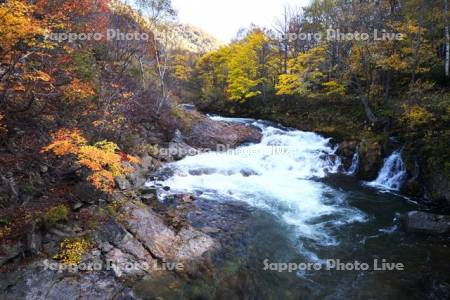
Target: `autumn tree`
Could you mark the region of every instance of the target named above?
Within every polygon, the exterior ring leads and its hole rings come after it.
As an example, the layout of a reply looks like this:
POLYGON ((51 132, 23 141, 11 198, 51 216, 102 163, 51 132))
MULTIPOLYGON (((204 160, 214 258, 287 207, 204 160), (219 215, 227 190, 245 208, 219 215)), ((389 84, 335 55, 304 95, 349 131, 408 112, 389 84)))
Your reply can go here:
POLYGON ((69 156, 74 157, 79 164, 89 169, 92 173, 87 179, 94 187, 103 192, 110 193, 115 187, 114 179, 117 177, 122 177, 134 171, 132 167, 125 165, 131 163, 138 163, 139 159, 120 152, 117 145, 108 141, 101 141, 91 145, 81 133, 78 129, 69 130, 67 129, 62 129, 52 134, 53 142, 41 150, 44 152, 53 152, 57 157, 69 156))
POLYGON ((231 100, 241 102, 261 95, 265 100, 270 89, 272 89, 276 80, 277 62, 273 47, 269 39, 262 31, 256 30, 247 36, 244 40, 233 45, 232 54, 228 65, 229 71, 227 91, 231 100))

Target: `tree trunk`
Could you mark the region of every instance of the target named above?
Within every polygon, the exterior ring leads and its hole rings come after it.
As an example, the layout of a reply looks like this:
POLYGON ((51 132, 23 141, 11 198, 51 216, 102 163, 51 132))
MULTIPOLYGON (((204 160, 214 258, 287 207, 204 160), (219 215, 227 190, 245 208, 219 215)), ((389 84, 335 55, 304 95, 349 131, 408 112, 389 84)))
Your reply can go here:
POLYGON ((376 124, 378 120, 374 113, 372 111, 369 105, 369 103, 367 95, 363 94, 360 95, 360 100, 363 105, 366 116, 369 121, 374 124, 375 122, 376 124))
POLYGON ((445 75, 447 78, 450 77, 450 69, 449 71, 450 65, 450 38, 449 29, 448 10, 448 0, 445 0, 445 28, 446 48, 445 67, 445 75))

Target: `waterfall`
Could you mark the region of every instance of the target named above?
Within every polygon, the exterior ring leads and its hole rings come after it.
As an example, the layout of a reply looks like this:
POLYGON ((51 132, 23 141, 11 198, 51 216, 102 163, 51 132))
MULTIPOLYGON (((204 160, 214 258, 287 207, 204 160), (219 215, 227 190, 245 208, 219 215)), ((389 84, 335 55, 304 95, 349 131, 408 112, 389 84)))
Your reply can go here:
POLYGON ((352 159, 352 163, 350 167, 345 174, 348 175, 355 175, 358 170, 359 166, 360 159, 359 154, 359 145, 356 149, 352 159))
POLYGON ((401 155, 401 151, 394 151, 386 160, 385 158, 384 164, 376 180, 369 183, 369 185, 390 190, 394 190, 398 191, 402 186, 407 176, 407 172, 403 161, 401 155))

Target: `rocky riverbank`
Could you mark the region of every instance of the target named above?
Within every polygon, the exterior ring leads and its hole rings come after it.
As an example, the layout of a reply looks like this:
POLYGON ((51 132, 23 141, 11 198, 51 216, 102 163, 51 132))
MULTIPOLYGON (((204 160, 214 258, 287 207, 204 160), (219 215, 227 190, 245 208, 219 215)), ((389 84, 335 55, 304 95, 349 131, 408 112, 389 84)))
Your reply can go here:
MULTIPOLYGON (((153 173, 164 164, 207 149, 233 148, 248 142, 258 142, 261 138, 261 132, 250 126, 214 121, 194 111, 183 111, 191 116, 189 126, 185 124, 178 129, 173 140, 168 143, 160 143, 147 155, 143 156, 139 165, 133 165, 136 171, 125 178, 116 178, 117 190, 109 197, 103 199, 85 183, 81 182, 76 185, 75 190, 80 201, 71 204, 70 218, 58 218, 52 226, 36 227, 19 241, 3 241, 0 250, 0 265, 2 272, 0 279, 0 292, 3 299, 71 299, 84 298, 107 299, 131 299, 136 298, 132 290, 133 285, 141 279, 157 280, 157 278, 171 276, 191 276, 200 270, 208 268, 209 257, 221 246, 220 239, 214 236, 219 230, 213 225, 199 225, 199 219, 188 217, 193 214, 197 216, 202 212, 194 213, 192 203, 196 199, 191 195, 181 195, 169 205, 163 205, 157 200, 157 189, 144 186, 148 180, 154 178, 153 173), (67 268, 68 263, 73 262, 74 257, 79 257, 78 268, 67 268)), ((11 189, 15 186, 8 182, 3 185, 2 189, 11 189)), ((230 222, 221 221, 217 226, 227 227, 230 222)))

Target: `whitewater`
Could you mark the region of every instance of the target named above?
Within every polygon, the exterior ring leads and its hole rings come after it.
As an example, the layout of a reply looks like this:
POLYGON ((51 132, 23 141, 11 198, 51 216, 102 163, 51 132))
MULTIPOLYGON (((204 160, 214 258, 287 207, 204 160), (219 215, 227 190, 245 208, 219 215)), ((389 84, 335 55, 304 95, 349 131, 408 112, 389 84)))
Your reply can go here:
MULTIPOLYGON (((170 191, 162 195, 163 198, 169 194, 191 193, 198 194, 203 198, 218 201, 236 200, 245 202, 254 207, 265 210, 276 216, 279 221, 292 227, 296 238, 312 240, 318 245, 327 246, 338 245, 339 241, 332 235, 335 228, 356 222, 366 222, 366 217, 361 211, 348 205, 344 193, 329 186, 320 180, 332 174, 338 173, 342 168, 340 158, 335 154, 336 150, 331 144, 330 140, 314 133, 285 128, 264 122, 245 119, 228 119, 214 116, 214 120, 246 123, 250 126, 256 126, 262 131, 263 137, 261 143, 242 146, 236 149, 223 152, 211 152, 188 157, 170 165, 175 175, 163 182, 164 186, 170 187, 170 191)), ((302 253, 309 253, 310 259, 318 259, 316 255, 307 251, 302 245, 302 253)))

